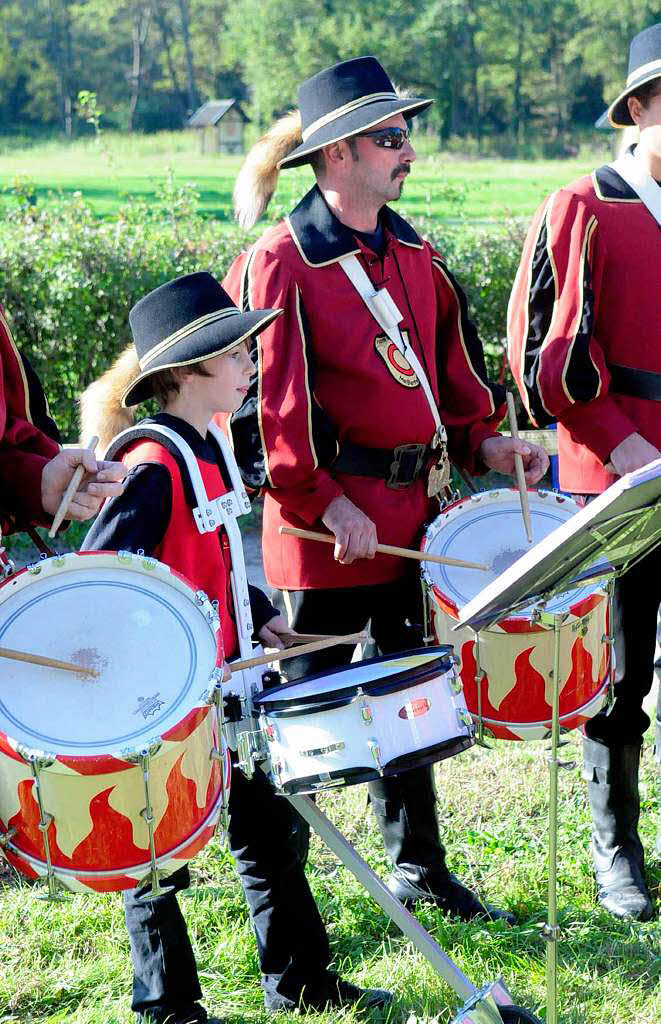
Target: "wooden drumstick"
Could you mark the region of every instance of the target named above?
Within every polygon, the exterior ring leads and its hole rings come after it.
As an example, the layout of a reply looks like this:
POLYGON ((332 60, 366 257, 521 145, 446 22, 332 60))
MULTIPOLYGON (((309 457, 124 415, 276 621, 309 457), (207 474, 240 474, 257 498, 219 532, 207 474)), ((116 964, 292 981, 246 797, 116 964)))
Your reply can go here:
MULTIPOLYGON (((528 543, 532 544, 533 538, 527 488, 525 477, 522 456, 516 452, 514 456, 517 484, 520 496, 522 514, 527 537, 528 543)), ((519 436, 513 395, 509 391, 506 394, 510 430, 512 438, 518 440, 519 436)))
POLYGON ((59 669, 79 674, 86 674, 95 677, 99 674, 97 670, 69 662, 51 658, 33 653, 24 652, 0 647, 0 657, 16 661, 47 667, 59 669))
POLYGON ((334 636, 329 634, 297 633, 293 632, 282 632, 277 635, 287 646, 298 645, 319 641, 320 640, 330 639, 334 636))
POLYGON ((368 634, 361 632, 342 636, 333 636, 310 643, 301 645, 289 650, 277 650, 272 653, 260 655, 240 661, 229 663, 229 667, 233 671, 251 668, 257 666, 300 656, 341 644, 355 644, 367 642, 371 639, 368 634))
MULTIPOLYGON (((48 533, 48 538, 53 538, 65 517, 70 502, 80 483, 85 472, 83 463, 77 466, 71 479, 63 495, 48 533)), ((99 440, 98 436, 93 436, 87 446, 87 450, 94 452, 99 440)))
MULTIPOLYGON (((489 567, 482 563, 477 563, 434 554, 396 546, 383 544, 377 544, 376 551, 379 553, 408 558, 419 561, 425 561, 466 568, 488 571, 489 567)), ((279 533, 335 545, 335 537, 332 535, 290 527, 280 526, 279 533)))

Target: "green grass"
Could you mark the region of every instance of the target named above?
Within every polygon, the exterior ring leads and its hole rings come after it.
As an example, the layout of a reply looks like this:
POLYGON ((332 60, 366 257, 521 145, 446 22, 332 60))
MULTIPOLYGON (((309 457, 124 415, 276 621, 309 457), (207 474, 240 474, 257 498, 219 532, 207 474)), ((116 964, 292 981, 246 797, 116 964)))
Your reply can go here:
MULTIPOLYGON (((197 138, 187 133, 162 133, 152 136, 103 136, 100 145, 92 138, 71 143, 45 142, 26 148, 12 148, 0 142, 0 187, 10 186, 16 177, 31 180, 41 202, 56 190, 67 195, 80 191, 99 216, 115 214, 129 196, 150 202, 169 168, 173 168, 177 181, 193 181, 200 194, 200 211, 230 224, 232 218, 231 197, 234 182, 242 157, 200 155, 197 138)), ((490 159, 463 159, 455 154, 431 153, 430 140, 422 138, 419 143, 421 153, 398 208, 404 216, 456 221, 460 214, 478 224, 498 223, 508 216, 529 217, 545 194, 587 172, 607 157, 606 151, 571 160, 522 161, 490 159)), ((312 181, 310 170, 304 168, 283 172, 273 206, 273 213, 286 212, 312 181)))
MULTIPOLYGON (((545 1018, 545 944, 539 929, 546 918, 547 798, 548 773, 545 744, 497 744, 490 750, 475 748, 438 766, 439 815, 453 870, 485 896, 516 911, 519 925, 458 923, 430 907, 419 910, 418 918, 476 986, 502 975, 517 1003, 545 1018)), ((0 979, 0 1023, 5 1024, 130 1024, 130 963, 120 895, 76 896, 67 904, 53 905, 37 901, 35 888, 12 873, 0 887, 0 941, 4 963, 0 979)), ((559 1020, 564 1024, 657 1024, 661 1016, 661 925, 619 923, 597 908, 588 852, 589 827, 584 788, 577 766, 560 773, 559 913, 563 931, 559 951, 559 1020)), ((458 999, 315 836, 308 875, 328 926, 336 968, 357 983, 390 987, 396 994, 396 1006, 385 1015, 376 1013, 366 1019, 375 1024, 447 1024, 460 1007, 458 999)), ((181 899, 198 958, 206 1005, 230 1024, 265 1024, 270 1018, 261 1004, 255 947, 241 890, 228 854, 216 839, 191 863, 196 885, 181 899)), ((382 876, 388 870, 372 814, 366 812, 364 786, 326 794, 319 801, 326 812, 382 876)), ((642 776, 643 811, 640 831, 647 851, 653 850, 656 800, 653 757, 647 749, 642 776)), ((366 1020, 354 1012, 309 1015, 318 1024, 366 1020)), ((566 760, 581 760, 576 733, 562 750, 566 760)), ((657 896, 661 877, 659 863, 651 863, 647 874, 657 896)), ((294 1024, 295 1014, 282 1013, 277 1020, 294 1024)))

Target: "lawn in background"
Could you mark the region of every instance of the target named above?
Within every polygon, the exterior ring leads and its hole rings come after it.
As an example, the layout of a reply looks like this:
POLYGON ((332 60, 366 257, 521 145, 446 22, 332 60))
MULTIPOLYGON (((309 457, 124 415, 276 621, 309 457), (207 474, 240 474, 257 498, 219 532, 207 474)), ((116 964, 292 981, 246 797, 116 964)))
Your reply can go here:
MULTIPOLYGON (((79 190, 100 217, 115 214, 129 196, 147 201, 155 197, 159 184, 171 168, 177 181, 193 182, 200 194, 200 211, 230 224, 232 217, 231 192, 242 158, 238 156, 200 155, 198 139, 189 133, 162 133, 151 136, 102 136, 99 143, 92 138, 71 143, 47 142, 28 148, 13 148, 0 140, 0 187, 10 186, 16 177, 33 182, 39 202, 55 190, 69 195, 79 190)), ((419 142, 421 153, 397 209, 407 217, 432 217, 455 223, 460 215, 476 225, 500 224, 508 216, 529 218, 545 194, 587 172, 608 157, 606 143, 599 154, 590 153, 573 160, 522 161, 490 159, 462 159, 460 155, 430 152, 430 140, 423 137, 419 142)), ((287 170, 281 175, 272 213, 285 213, 313 181, 309 168, 287 170)))

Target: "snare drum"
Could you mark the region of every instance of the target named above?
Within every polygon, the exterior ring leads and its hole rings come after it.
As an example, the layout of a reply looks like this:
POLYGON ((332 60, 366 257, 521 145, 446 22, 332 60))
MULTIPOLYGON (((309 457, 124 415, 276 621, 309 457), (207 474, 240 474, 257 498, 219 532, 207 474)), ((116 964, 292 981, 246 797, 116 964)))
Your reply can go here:
POLYGON ((218 734, 218 617, 206 597, 160 562, 125 553, 84 553, 46 559, 8 579, 0 588, 0 645, 71 662, 98 670, 98 677, 3 660, 0 693, 0 825, 6 857, 29 878, 49 874, 73 891, 130 889, 145 879, 153 866, 167 874, 192 857, 212 837, 229 777, 229 763, 218 734), (151 859, 150 829, 154 842, 155 866, 151 859))
POLYGON ((322 674, 314 675, 260 694, 254 701, 269 748, 274 784, 284 794, 305 793, 368 781, 453 756, 472 745, 474 728, 455 671, 450 647, 440 646, 365 660, 322 674))
MULTIPOLYGON (((423 562, 423 585, 430 598, 430 629, 440 643, 453 643, 460 660, 460 673, 469 710, 482 723, 486 733, 502 739, 531 740, 545 737, 550 729, 554 633, 532 621, 532 607, 517 612, 477 634, 467 627, 454 630, 460 608, 529 549, 517 490, 499 489, 474 495, 451 505, 427 528, 422 544, 422 551, 488 564, 488 572, 423 562)), ((548 611, 569 613, 561 629, 560 674, 560 725, 565 730, 579 727, 600 710, 607 696, 609 677, 608 602, 605 590, 593 585, 573 589, 550 600, 546 607, 548 611)), ((555 493, 540 491, 528 494, 535 543, 569 519, 579 508, 572 499, 555 493)))

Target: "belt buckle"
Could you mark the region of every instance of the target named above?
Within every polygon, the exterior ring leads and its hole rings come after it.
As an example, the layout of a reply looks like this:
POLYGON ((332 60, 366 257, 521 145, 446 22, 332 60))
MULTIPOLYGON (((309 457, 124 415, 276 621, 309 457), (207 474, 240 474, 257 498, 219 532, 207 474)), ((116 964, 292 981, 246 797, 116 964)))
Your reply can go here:
POLYGON ((393 450, 393 459, 390 465, 390 474, 386 482, 387 486, 394 489, 409 487, 419 476, 425 464, 426 459, 427 445, 419 443, 409 443, 396 446, 393 450), (412 473, 408 479, 400 481, 398 477, 402 462, 405 457, 415 455, 415 464, 412 473))

